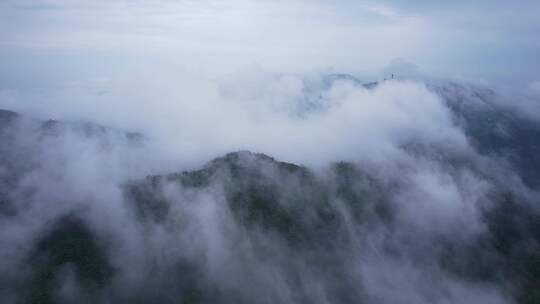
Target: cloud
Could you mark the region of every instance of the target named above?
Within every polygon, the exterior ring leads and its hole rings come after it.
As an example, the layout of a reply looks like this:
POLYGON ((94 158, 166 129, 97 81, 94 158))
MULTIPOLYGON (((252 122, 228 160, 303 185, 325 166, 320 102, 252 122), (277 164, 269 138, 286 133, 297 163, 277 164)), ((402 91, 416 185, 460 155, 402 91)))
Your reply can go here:
MULTIPOLYGON (((0 263, 12 285, 36 276, 32 268, 20 273, 14 266, 30 255, 36 243, 59 230, 44 227, 70 216, 76 219, 81 235, 92 234, 115 273, 95 292, 89 292, 78 276, 76 258, 57 272, 58 293, 68 298, 74 296, 102 299, 152 300, 182 299, 196 292, 202 302, 228 301, 253 302, 263 297, 271 302, 289 303, 303 299, 312 302, 350 302, 351 298, 393 302, 398 297, 426 304, 435 299, 452 302, 475 301, 508 302, 508 291, 493 281, 470 282, 452 273, 454 265, 444 266, 440 247, 455 246, 466 256, 469 246, 490 235, 482 210, 503 184, 512 192, 511 175, 503 163, 477 153, 441 96, 418 81, 385 81, 369 89, 348 78, 315 73, 307 75, 268 72, 259 66, 252 65, 216 80, 183 71, 179 74, 134 73, 125 78, 102 78, 87 82, 72 81, 53 90, 5 93, 1 105, 43 117, 53 116, 63 122, 43 131, 41 122, 29 119, 20 123, 8 148, 8 163, 21 166, 21 175, 8 190, 19 211, 13 217, 0 217, 0 241, 14 246, 0 246, 0 256, 11 263, 0 263), (145 178, 149 174, 175 173, 194 168, 221 154, 242 149, 263 152, 279 159, 305 165, 312 169, 278 164, 268 158, 239 152, 236 172, 257 172, 239 179, 223 159, 207 165, 218 169, 184 175, 180 174, 145 178), (144 199, 142 207, 124 191, 130 182, 138 185, 144 199), (144 139, 134 145, 121 129, 141 131, 144 139), (194 175, 201 187, 189 187, 174 179, 194 175), (110 128, 81 124, 81 120, 97 122, 110 128), (270 196, 271 205, 256 206, 270 196), (334 161, 349 161, 335 168, 334 161), (298 244, 289 240, 299 233, 298 244), (261 200, 250 200, 247 192, 261 200), (258 206, 269 216, 260 215, 258 206)), ((470 260, 459 255, 456 263, 470 260)))
MULTIPOLYGON (((434 7, 432 2, 280 1, 275 2, 229 1, 47 1, 3 1, 0 7, 0 106, 26 115, 13 126, 0 125, 0 271, 3 275, 0 299, 15 299, 26 285, 68 302, 76 298, 99 303, 109 300, 150 302, 183 299, 205 302, 350 303, 360 299, 373 302, 458 303, 474 302, 509 303, 509 295, 526 289, 526 271, 507 269, 528 260, 528 248, 537 248, 528 231, 511 231, 520 247, 510 257, 491 245, 507 236, 491 226, 514 214, 496 210, 500 201, 508 205, 527 228, 528 202, 537 200, 538 194, 523 184, 508 155, 492 153, 493 146, 477 147, 461 114, 496 113, 523 122, 506 108, 532 117, 538 110, 539 85, 534 81, 523 98, 507 99, 488 90, 454 84, 427 85, 417 79, 438 69, 465 79, 497 76, 492 70, 532 62, 532 56, 516 57, 515 41, 526 50, 535 50, 538 24, 527 11, 522 21, 515 18, 536 4, 527 2, 521 10, 514 4, 483 11, 487 3, 450 2, 434 7), (76 254, 59 255, 58 264, 46 258, 39 245, 68 229, 78 239, 91 239, 88 259, 93 262, 104 256, 102 277, 81 280, 81 263, 76 254), (398 76, 367 88, 350 75, 327 75, 328 70, 363 71, 370 82, 389 60, 382 73, 398 76), (243 152, 208 163, 213 158, 238 149, 259 152, 302 167, 243 152), (126 190, 134 184, 144 199, 142 208, 126 190), (499 277, 516 278, 510 287, 497 281, 499 277), (181 184, 186 175, 196 187, 181 184), (39 269, 53 269, 50 277, 39 269), (51 277, 59 288, 48 286, 51 277)), ((495 143, 510 131, 501 124, 482 126, 495 143)))
POLYGON ((404 79, 418 77, 419 75, 419 68, 417 65, 402 58, 397 58, 392 60, 389 65, 385 67, 382 71, 385 78, 391 78, 391 74, 398 78, 406 78, 404 79))
POLYGON ((200 155, 201 160, 233 150, 244 149, 268 153, 284 160, 312 164, 329 161, 356 159, 380 155, 381 160, 387 155, 396 154, 396 149, 417 137, 434 144, 450 143, 458 149, 466 149, 467 143, 460 131, 452 123, 450 114, 439 98, 419 83, 411 82, 384 83, 372 90, 346 83, 337 83, 329 90, 320 90, 317 77, 311 80, 299 76, 273 74, 257 68, 250 71, 243 71, 217 81, 205 79, 191 74, 162 74, 157 80, 152 73, 135 75, 125 79, 115 79, 100 85, 99 91, 107 91, 107 94, 96 94, 93 87, 69 87, 22 96, 18 101, 3 100, 4 107, 44 114, 48 117, 68 119, 84 119, 128 130, 140 131, 158 140, 157 145, 172 154, 185 155, 188 160, 200 155))
POLYGON ((531 83, 529 87, 530 92, 533 94, 540 96, 540 81, 535 81, 531 83))

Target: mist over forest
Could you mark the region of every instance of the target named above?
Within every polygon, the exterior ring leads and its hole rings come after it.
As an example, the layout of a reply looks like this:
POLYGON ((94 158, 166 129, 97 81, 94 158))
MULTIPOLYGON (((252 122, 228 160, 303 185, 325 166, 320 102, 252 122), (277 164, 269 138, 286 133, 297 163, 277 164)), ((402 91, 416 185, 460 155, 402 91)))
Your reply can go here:
POLYGON ((540 86, 535 38, 540 26, 534 12, 540 8, 533 0, 519 5, 496 1, 501 7, 461 2, 434 5, 423 1, 337 1, 335 5, 321 1, 260 1, 203 2, 181 1, 86 1, 10 0, 0 4, 0 143, 0 303, 416 303, 540 303, 540 86))

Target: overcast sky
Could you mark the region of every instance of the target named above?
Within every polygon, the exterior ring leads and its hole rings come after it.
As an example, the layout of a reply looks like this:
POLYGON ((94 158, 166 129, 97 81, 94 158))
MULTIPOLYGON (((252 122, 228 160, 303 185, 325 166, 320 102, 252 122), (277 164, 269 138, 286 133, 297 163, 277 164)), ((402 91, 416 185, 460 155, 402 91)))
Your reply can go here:
POLYGON ((43 87, 74 81, 109 78, 113 74, 129 73, 135 67, 157 74, 162 69, 185 69, 214 77, 231 72, 246 65, 255 64, 276 72, 298 72, 329 69, 367 75, 378 75, 396 58, 413 64, 424 74, 493 83, 510 82, 527 85, 540 78, 540 0, 503 1, 499 0, 459 1, 438 1, 416 0, 411 1, 293 0, 260 1, 236 0, 225 1, 199 0, 110 1, 106 0, 1 0, 0 5, 0 89, 17 89, 43 87))

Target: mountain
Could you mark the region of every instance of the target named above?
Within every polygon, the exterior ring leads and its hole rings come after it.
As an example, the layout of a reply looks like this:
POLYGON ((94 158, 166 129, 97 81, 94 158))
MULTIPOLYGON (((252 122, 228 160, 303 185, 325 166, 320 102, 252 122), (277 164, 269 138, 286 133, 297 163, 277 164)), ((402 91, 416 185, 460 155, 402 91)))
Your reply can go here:
MULTIPOLYGON (((254 255, 257 261, 265 263, 285 274, 288 286, 295 290, 294 300, 300 302, 313 301, 310 286, 300 274, 308 268, 313 280, 324 284, 326 300, 335 303, 347 303, 364 298, 369 302, 377 300, 365 295, 360 278, 350 264, 360 251, 370 253, 370 235, 383 231, 389 235, 376 255, 389 259, 408 260, 427 273, 431 273, 434 262, 444 275, 473 284, 498 286, 514 296, 519 303, 536 303, 540 295, 535 287, 540 277, 538 258, 540 231, 538 214, 506 192, 493 193, 490 201, 495 204, 481 214, 490 232, 470 239, 439 237, 405 246, 401 243, 415 233, 421 238, 421 231, 409 231, 404 236, 395 213, 398 208, 390 199, 404 185, 394 185, 394 189, 375 177, 368 175, 352 163, 335 163, 323 178, 304 167, 277 161, 266 155, 242 151, 228 154, 209 162, 203 169, 163 175, 156 175, 126 183, 123 187, 136 217, 149 232, 154 227, 176 231, 178 237, 203 237, 188 231, 192 221, 187 214, 178 213, 179 204, 205 204, 195 197, 217 191, 223 198, 221 209, 229 211, 235 224, 228 232, 232 239, 228 245, 234 254, 227 258, 230 267, 220 266, 227 275, 234 275, 231 271, 245 272, 246 278, 239 279, 246 284, 253 280, 249 290, 222 290, 228 286, 215 277, 205 275, 210 257, 185 255, 178 258, 166 269, 154 268, 158 273, 141 278, 141 287, 126 294, 116 294, 111 298, 121 302, 140 303, 160 303, 174 301, 190 303, 252 303, 261 294, 273 298, 263 290, 252 261, 245 254, 254 255), (192 199, 178 200, 178 196, 168 196, 165 187, 178 187, 192 199)), ((54 221, 48 231, 35 244, 28 257, 33 273, 25 285, 29 302, 42 303, 55 302, 51 294, 59 283, 56 273, 60 273, 65 265, 71 265, 78 282, 84 287, 84 295, 107 289, 118 275, 110 259, 107 244, 79 215, 66 215, 54 221)), ((190 244, 196 247, 197 240, 193 240, 190 244)))
POLYGON ((140 133, 124 131, 88 122, 62 122, 55 120, 41 120, 26 116, 7 110, 0 110, 0 213, 12 214, 16 209, 13 203, 14 189, 30 174, 37 169, 45 166, 49 159, 50 153, 59 158, 66 157, 61 153, 56 153, 63 149, 70 149, 79 142, 84 141, 92 142, 98 150, 107 150, 118 144, 126 145, 132 148, 140 147, 144 143, 144 138, 140 133), (69 136, 78 139, 73 142, 69 140, 69 136))
MULTIPOLYGON (((164 173, 135 170, 149 149, 132 152, 151 143, 145 136, 92 123, 34 119, 8 110, 0 110, 0 274, 0 301, 7 303, 426 303, 538 303, 540 299, 540 216, 538 189, 540 166, 537 124, 501 107, 493 90, 451 83, 426 86, 439 96, 449 110, 454 124, 465 133, 475 153, 460 155, 418 141, 399 147, 408 161, 372 166, 360 161, 341 161, 313 167, 281 161, 265 154, 246 151, 231 152, 189 170, 170 168, 164 173)), ((375 91, 379 83, 364 85, 352 76, 338 74, 327 77, 329 88, 334 81, 345 81, 375 91)))
POLYGON ((455 122, 462 127, 477 150, 484 154, 500 157, 507 160, 511 163, 527 185, 537 188, 540 184, 540 141, 540 123, 531 121, 500 105, 493 101, 499 98, 494 91, 488 89, 454 83, 449 83, 445 85, 430 85, 429 88, 439 95, 445 102, 453 114, 455 122))
MULTIPOLYGON (((330 274, 332 281, 341 282, 336 286, 329 286, 328 300, 333 303, 348 303, 362 297, 362 290, 348 268, 349 254, 357 250, 355 243, 371 232, 381 229, 391 232, 401 229, 395 214, 397 207, 390 198, 404 185, 394 185, 394 190, 382 181, 365 173, 352 163, 337 163, 331 166, 327 178, 322 179, 305 167, 277 161, 265 155, 246 152, 235 152, 214 160, 199 170, 159 176, 149 176, 145 180, 129 183, 126 187, 128 196, 142 221, 165 223, 177 219, 171 216, 174 202, 163 196, 161 189, 174 183, 183 189, 198 192, 208 192, 216 183, 223 187, 225 201, 235 220, 245 231, 263 231, 282 244, 291 259, 312 265, 317 273, 330 274), (352 225, 355 234, 349 233, 352 225)), ((526 204, 520 203, 508 192, 491 193, 492 207, 483 211, 481 216, 489 230, 488 234, 465 240, 458 238, 437 238, 430 241, 432 252, 411 258, 421 266, 426 258, 434 261, 449 275, 480 284, 496 284, 508 289, 520 303, 534 303, 540 299, 534 288, 540 278, 538 259, 540 228, 538 214, 526 204)), ((400 239, 390 239, 385 245, 385 250, 378 255, 407 255, 411 253, 400 252, 400 239)), ((220 296, 214 299, 205 299, 211 302, 249 302, 253 300, 236 297, 229 299, 220 296)), ((309 290, 303 290, 302 282, 296 282, 300 302, 309 301, 309 290)), ((256 254, 264 255, 266 249, 263 244, 257 244, 256 254)), ((258 236, 248 233, 244 236, 256 245, 258 236)), ((288 265, 288 271, 301 272, 295 265, 288 265)), ((421 245, 407 250, 424 250, 421 245)), ((207 286, 208 282, 199 282, 196 286, 207 286)))
MULTIPOLYGON (((524 117, 508 107, 502 106, 501 98, 493 90, 478 86, 453 82, 446 82, 442 83, 426 83, 427 88, 441 98, 452 114, 454 122, 463 130, 472 144, 480 153, 494 157, 498 157, 507 161, 516 168, 516 171, 528 186, 535 188, 540 187, 540 141, 540 123, 524 117)), ((324 79, 331 85, 336 81, 346 81, 357 86, 362 86, 368 89, 374 89, 379 86, 379 82, 374 82, 363 84, 354 76, 347 74, 333 74, 324 79)))

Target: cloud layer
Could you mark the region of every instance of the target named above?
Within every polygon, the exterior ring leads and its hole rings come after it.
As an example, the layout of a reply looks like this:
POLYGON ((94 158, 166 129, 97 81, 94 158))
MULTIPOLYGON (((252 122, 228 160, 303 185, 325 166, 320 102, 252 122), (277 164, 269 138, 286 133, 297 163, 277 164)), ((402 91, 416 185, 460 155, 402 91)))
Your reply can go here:
MULTIPOLYGON (((173 84, 145 77, 99 82, 94 87, 75 84, 54 92, 29 93, 26 105, 18 94, 3 93, 5 105, 40 117, 52 113, 68 121, 44 121, 24 117, 3 127, 2 196, 0 250, 5 288, 1 295, 6 301, 47 299, 65 304, 80 299, 93 302, 122 301, 166 302, 181 299, 198 302, 294 302, 346 303, 356 300, 390 303, 400 299, 420 303, 460 303, 470 301, 509 303, 527 293, 530 283, 515 261, 529 261, 529 250, 516 246, 510 255, 487 240, 504 238, 510 232, 498 230, 497 216, 510 215, 526 225, 533 222, 526 214, 536 214, 532 204, 538 194, 521 183, 520 173, 506 158, 480 150, 459 115, 489 113, 495 104, 484 102, 482 90, 452 85, 435 88, 419 82, 390 80, 368 89, 347 75, 297 75, 268 73, 255 66, 218 80, 190 77, 173 84), (282 160, 307 165, 310 169, 277 162, 268 157, 245 152, 227 155, 190 174, 179 171, 196 167, 226 152, 245 149, 267 153, 282 160), (163 97, 150 108, 141 91, 131 91, 135 84, 163 97), (495 279, 499 276, 516 275, 506 286, 495 279), (514 204, 517 211, 498 213, 507 204, 514 204), (130 135, 120 130, 128 126, 143 133, 130 135), (484 256, 483 263, 473 264, 477 256, 484 256), (95 121, 113 128, 80 121, 95 121), (64 248, 76 248, 82 255, 64 248), (451 249, 456 256, 445 255, 451 249)), ((534 229, 520 228, 514 238, 534 252, 534 229)), ((4 113, 3 121, 11 122, 15 114, 4 113)), ((497 132, 496 127, 480 131, 497 132)))

